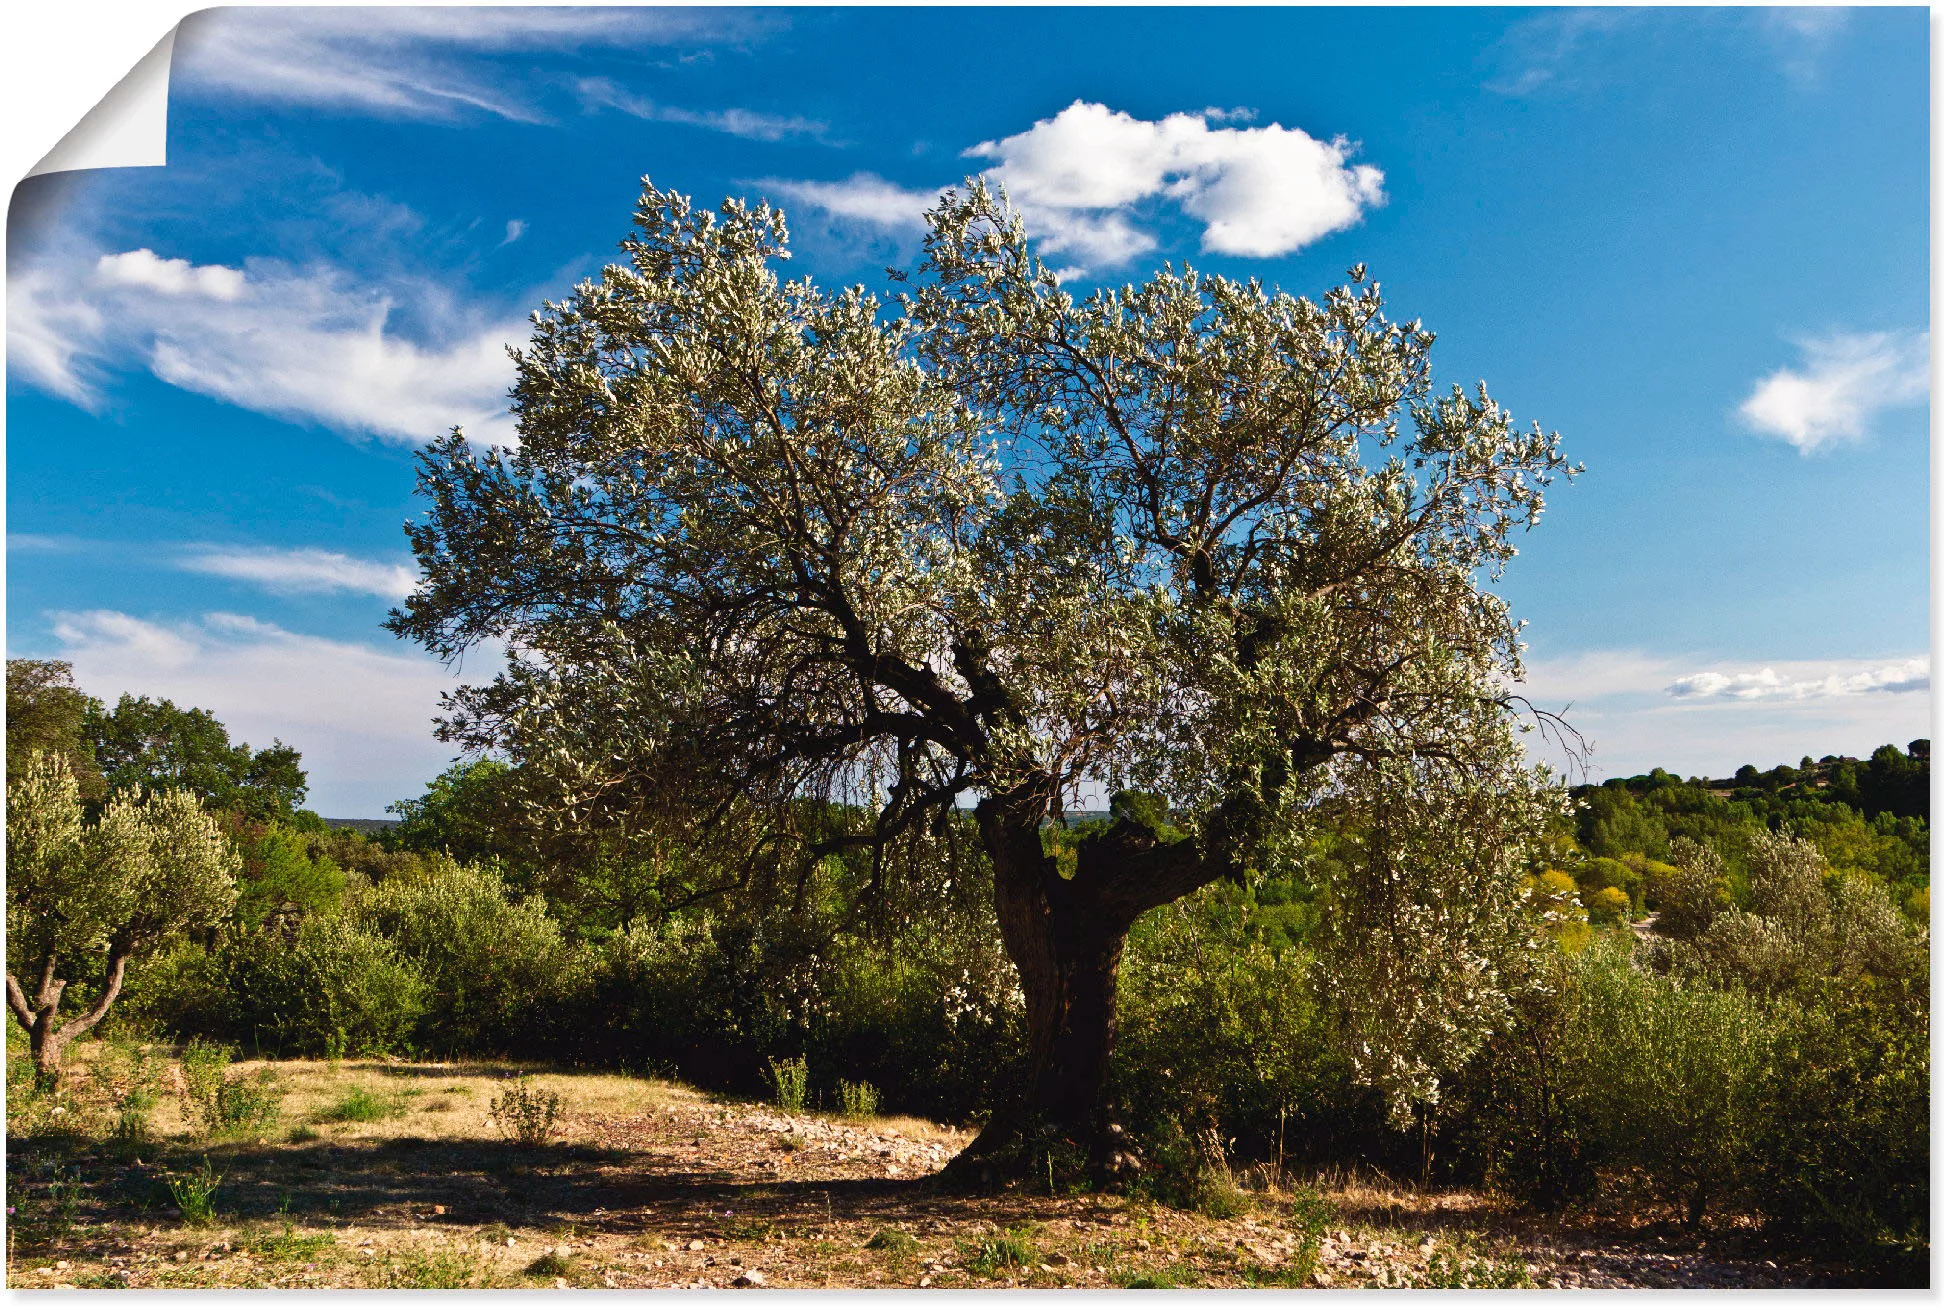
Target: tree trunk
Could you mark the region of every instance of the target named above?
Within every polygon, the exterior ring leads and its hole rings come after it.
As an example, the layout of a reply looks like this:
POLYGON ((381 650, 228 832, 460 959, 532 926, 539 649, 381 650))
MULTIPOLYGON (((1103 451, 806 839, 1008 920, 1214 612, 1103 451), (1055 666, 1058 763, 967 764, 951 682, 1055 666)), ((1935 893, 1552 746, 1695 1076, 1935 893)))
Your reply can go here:
POLYGON ((29 1034, 30 1050, 38 1075, 47 1082, 59 1079, 64 1052, 68 1044, 97 1025, 118 997, 133 950, 118 942, 112 951, 107 978, 102 991, 93 1006, 64 1025, 56 1024, 67 981, 54 977, 55 963, 51 958, 45 964, 39 986, 31 1002, 13 974, 5 976, 9 1008, 29 1034))
POLYGON ((1142 912, 1173 900, 1218 876, 1187 843, 1163 845, 1147 832, 1123 822, 1080 848, 1074 876, 1063 878, 1056 860, 1041 850, 1041 806, 1018 796, 984 800, 975 811, 993 870, 996 911, 1004 944, 1019 973, 1029 1029, 1026 1080, 1014 1099, 999 1109, 954 1165, 953 1174, 978 1183, 1054 1170, 1100 1174, 1124 1143, 1112 1122, 1106 1094, 1116 1031, 1116 1000, 1122 952, 1128 933, 1142 912))

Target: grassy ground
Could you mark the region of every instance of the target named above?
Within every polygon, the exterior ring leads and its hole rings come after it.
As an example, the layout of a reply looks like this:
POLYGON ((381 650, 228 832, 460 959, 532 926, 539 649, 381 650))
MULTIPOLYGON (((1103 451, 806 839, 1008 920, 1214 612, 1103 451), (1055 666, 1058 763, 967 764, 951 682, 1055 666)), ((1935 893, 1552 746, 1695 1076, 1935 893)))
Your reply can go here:
MULTIPOLYGON (((1657 1242, 1541 1229, 1471 1193, 1417 1193, 1347 1176, 1240 1191, 1221 1218, 1108 1195, 967 1197, 938 1190, 928 1179, 971 1135, 910 1118, 820 1116, 715 1099, 680 1085, 609 1075, 534 1072, 529 1088, 561 1097, 561 1113, 542 1143, 514 1143, 491 1109, 518 1070, 505 1064, 286 1061, 271 1064, 276 1113, 255 1128, 210 1134, 176 1097, 155 1104, 146 1136, 110 1136, 105 1112, 82 1115, 98 1045, 82 1045, 67 1085, 28 1108, 10 1107, 7 1282, 10 1287, 359 1287, 1115 1287, 1661 1285, 1802 1283, 1806 1274, 1657 1242)), ((182 1073, 158 1052, 157 1068, 179 1093, 182 1073)), ((246 1079, 263 1063, 238 1064, 246 1079)))

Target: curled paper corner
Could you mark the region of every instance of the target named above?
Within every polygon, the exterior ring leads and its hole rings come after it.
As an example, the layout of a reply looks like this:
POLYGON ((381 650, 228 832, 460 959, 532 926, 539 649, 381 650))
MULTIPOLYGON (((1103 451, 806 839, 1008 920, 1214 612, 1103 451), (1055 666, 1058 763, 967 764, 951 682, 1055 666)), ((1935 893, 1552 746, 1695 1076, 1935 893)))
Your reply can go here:
POLYGON ((163 166, 166 162, 169 81, 172 55, 178 29, 174 27, 25 175, 30 178, 44 174, 93 168, 163 166))

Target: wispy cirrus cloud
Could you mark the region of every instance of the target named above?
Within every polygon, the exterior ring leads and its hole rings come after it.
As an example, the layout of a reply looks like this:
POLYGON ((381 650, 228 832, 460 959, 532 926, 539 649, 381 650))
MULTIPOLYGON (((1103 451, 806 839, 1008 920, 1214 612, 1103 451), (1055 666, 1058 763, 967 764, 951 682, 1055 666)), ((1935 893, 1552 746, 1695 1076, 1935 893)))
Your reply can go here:
POLYGON ((630 50, 740 38, 775 20, 737 11, 706 8, 401 6, 397 7, 228 8, 202 11, 184 23, 176 45, 175 76, 194 94, 424 120, 451 121, 484 114, 522 122, 546 122, 546 79, 535 76, 534 60, 550 55, 569 56, 592 49, 630 50))
POLYGON ((1799 342, 1803 363, 1799 368, 1782 368, 1761 379, 1738 409, 1742 419, 1753 431, 1787 441, 1805 455, 1864 438, 1872 419, 1880 412, 1925 400, 1929 389, 1929 354, 1927 334, 1843 333, 1799 342))
MULTIPOLYGON (((1321 141, 1296 128, 1225 126, 1252 118, 1250 110, 1209 110, 1145 121, 1099 104, 1077 101, 1059 113, 1011 136, 976 144, 962 153, 968 158, 989 161, 987 174, 1006 187, 1045 252, 1063 254, 1089 267, 1114 267, 1156 248, 1147 210, 1171 206, 1202 225, 1202 249, 1222 254, 1261 256, 1285 254, 1357 223, 1371 208, 1384 203, 1383 175, 1377 167, 1350 161, 1357 148, 1343 138, 1321 141)), ((907 188, 868 172, 840 181, 765 179, 760 183, 777 194, 835 216, 889 229, 914 229, 941 189, 907 188)))
MULTIPOLYGON (((312 785, 308 805, 328 815, 376 817, 391 800, 415 794, 451 760, 452 751, 433 737, 430 723, 453 676, 438 662, 402 646, 392 649, 298 633, 247 616, 217 612, 193 620, 157 621, 107 609, 53 614, 54 656, 72 662, 78 686, 111 702, 123 692, 164 698, 213 711, 237 738, 265 746, 275 737, 299 748, 312 785)), ((490 651, 483 664, 499 659, 490 651)))
POLYGON ((827 143, 831 128, 824 122, 794 115, 779 115, 743 108, 696 110, 662 103, 637 94, 606 78, 583 78, 576 82, 576 89, 587 109, 611 108, 646 121, 671 123, 711 130, 746 139, 768 142, 798 139, 827 143))
POLYGON ((322 549, 255 548, 211 548, 194 550, 178 558, 178 566, 187 571, 258 584, 271 591, 282 593, 315 593, 348 592, 366 594, 388 600, 401 600, 411 593, 417 581, 416 570, 404 564, 368 560, 322 549))
POLYGON ((771 178, 756 179, 751 184, 785 200, 799 203, 841 219, 856 220, 877 227, 918 231, 923 225, 923 213, 939 199, 940 189, 908 189, 870 172, 859 172, 846 179, 833 182, 771 178))
POLYGON ((1482 57, 1487 73, 1483 89, 1510 98, 1570 94, 1606 85, 1618 77, 1618 43, 1626 39, 1650 44, 1708 41, 1734 52, 1754 51, 1769 58, 1780 72, 1801 85, 1817 82, 1826 55, 1849 26, 1849 12, 1843 8, 1807 6, 1708 9, 1629 6, 1582 6, 1535 9, 1514 20, 1482 57))
POLYGON ((141 248, 125 252, 64 254, 14 272, 8 281, 9 359, 22 378, 86 408, 99 408, 108 375, 133 365, 172 385, 255 411, 352 435, 404 442, 425 441, 458 424, 479 442, 514 441, 504 397, 513 375, 505 345, 526 339, 527 325, 520 320, 478 325, 440 340, 413 340, 390 323, 405 297, 440 311, 420 318, 464 322, 468 316, 442 288, 420 280, 394 280, 388 287, 366 283, 330 265, 299 267, 277 260, 248 260, 243 268, 203 264, 141 248))

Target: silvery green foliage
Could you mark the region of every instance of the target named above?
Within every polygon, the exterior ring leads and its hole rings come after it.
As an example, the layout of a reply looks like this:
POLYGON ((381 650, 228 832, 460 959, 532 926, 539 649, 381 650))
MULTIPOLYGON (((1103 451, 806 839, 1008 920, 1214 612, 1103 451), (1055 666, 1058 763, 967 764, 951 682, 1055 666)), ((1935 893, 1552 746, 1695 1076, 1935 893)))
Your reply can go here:
POLYGON ((1562 810, 1562 797, 1543 772, 1525 766, 1504 729, 1483 717, 1480 732, 1501 738, 1497 763, 1481 768, 1494 749, 1482 743, 1465 770, 1440 760, 1399 760, 1340 772, 1338 794, 1320 804, 1319 812, 1335 814, 1341 829, 1339 860, 1323 863, 1326 917, 1316 983, 1347 1029, 1354 1073, 1386 1094, 1393 1118, 1404 1124, 1416 1107, 1438 1104, 1443 1077, 1460 1069, 1507 1016, 1509 989, 1523 977, 1526 956, 1542 947, 1537 924, 1523 906, 1520 879, 1550 818, 1562 810))
POLYGON ((1828 874, 1822 854, 1813 842, 1787 834, 1760 831, 1751 837, 1747 854, 1750 877, 1749 907, 1725 910, 1691 941, 1683 965, 1716 980, 1772 993, 1823 981, 1871 975, 1895 980, 1925 973, 1925 936, 1912 930, 1884 891, 1862 880, 1828 874))
POLYGON ((142 799, 125 792, 110 798, 97 822, 86 825, 75 779, 63 757, 36 753, 8 788, 7 924, 9 973, 27 984, 51 962, 57 974, 88 968, 111 949, 151 947, 179 931, 212 924, 231 909, 240 862, 214 821, 186 791, 161 792, 142 799))

